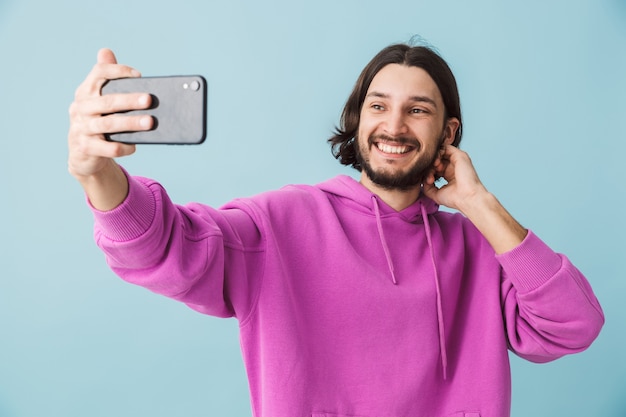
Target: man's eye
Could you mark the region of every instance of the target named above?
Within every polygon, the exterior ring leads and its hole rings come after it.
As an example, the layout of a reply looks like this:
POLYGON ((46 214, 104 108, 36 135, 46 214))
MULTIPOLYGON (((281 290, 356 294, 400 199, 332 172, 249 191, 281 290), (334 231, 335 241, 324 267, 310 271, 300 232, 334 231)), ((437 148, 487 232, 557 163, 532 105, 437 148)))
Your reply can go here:
POLYGON ((411 108, 411 113, 418 114, 425 113, 425 110, 418 108, 413 108, 412 110, 411 108))
POLYGON ((382 105, 378 104, 372 104, 371 108, 375 110, 384 110, 384 107, 382 105))

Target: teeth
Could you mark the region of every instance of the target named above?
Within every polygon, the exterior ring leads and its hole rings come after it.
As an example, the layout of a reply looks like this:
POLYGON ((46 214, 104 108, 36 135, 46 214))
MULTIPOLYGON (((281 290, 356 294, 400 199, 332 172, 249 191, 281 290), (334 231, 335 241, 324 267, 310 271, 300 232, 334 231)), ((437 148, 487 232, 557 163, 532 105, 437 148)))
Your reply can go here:
POLYGON ((409 151, 409 147, 407 146, 394 146, 387 144, 381 143, 377 143, 376 145, 378 149, 385 153, 396 154, 401 154, 405 153, 409 151))

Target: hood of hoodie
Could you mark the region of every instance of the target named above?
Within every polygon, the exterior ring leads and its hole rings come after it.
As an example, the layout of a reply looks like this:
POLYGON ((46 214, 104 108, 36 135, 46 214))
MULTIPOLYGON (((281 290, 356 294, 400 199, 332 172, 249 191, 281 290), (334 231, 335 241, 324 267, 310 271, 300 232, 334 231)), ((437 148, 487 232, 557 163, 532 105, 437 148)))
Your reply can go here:
POLYGON ((318 184, 317 187, 326 192, 345 199, 343 202, 355 210, 376 215, 374 207, 372 203, 372 197, 376 198, 381 216, 397 215, 409 222, 421 222, 424 211, 428 214, 435 214, 439 209, 439 205, 421 193, 419 198, 412 204, 401 211, 397 211, 386 203, 379 197, 353 178, 346 175, 340 175, 325 182, 318 184))
POLYGON ((429 215, 435 213, 439 210, 439 205, 421 193, 418 199, 405 209, 398 211, 387 204, 379 197, 353 178, 345 175, 341 175, 317 185, 319 189, 342 198, 342 202, 355 210, 372 214, 375 218, 381 245, 389 269, 390 281, 394 286, 398 284, 392 258, 386 238, 382 218, 390 216, 399 216, 409 223, 423 223, 434 277, 434 284, 436 296, 436 311, 439 336, 439 345, 442 364, 443 379, 447 379, 447 355, 441 291, 439 273, 437 266, 436 255, 432 241, 429 215))

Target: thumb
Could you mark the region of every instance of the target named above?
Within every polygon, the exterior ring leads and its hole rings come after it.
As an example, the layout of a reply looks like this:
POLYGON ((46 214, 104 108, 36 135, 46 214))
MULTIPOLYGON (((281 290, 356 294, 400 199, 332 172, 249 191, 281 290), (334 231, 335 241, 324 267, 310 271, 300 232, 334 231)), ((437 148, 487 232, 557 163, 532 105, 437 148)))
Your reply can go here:
POLYGON ((97 63, 112 64, 117 64, 117 60, 113 51, 107 48, 103 48, 98 51, 97 58, 97 63))

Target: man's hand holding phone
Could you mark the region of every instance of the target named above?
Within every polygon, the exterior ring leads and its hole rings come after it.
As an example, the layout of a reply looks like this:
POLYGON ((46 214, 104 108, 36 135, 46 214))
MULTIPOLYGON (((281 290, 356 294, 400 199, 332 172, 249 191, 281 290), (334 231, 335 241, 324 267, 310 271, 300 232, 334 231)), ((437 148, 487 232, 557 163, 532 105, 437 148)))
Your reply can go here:
POLYGON ((68 139, 69 153, 68 166, 69 172, 80 181, 94 207, 103 210, 114 208, 124 200, 128 191, 128 184, 125 175, 113 159, 135 153, 135 143, 182 144, 198 144, 204 141, 206 134, 206 81, 202 76, 142 77, 138 71, 128 66, 118 64, 114 54, 109 48, 98 51, 97 63, 76 91, 74 101, 69 108, 70 124, 68 139))
POLYGON ((147 131, 153 128, 153 118, 148 115, 124 115, 119 112, 146 109, 151 106, 151 96, 146 93, 119 94, 101 95, 101 88, 110 79, 132 77, 136 78, 142 76, 136 69, 123 65, 119 65, 112 51, 108 49, 103 49, 98 52, 97 62, 82 84, 76 90, 74 100, 69 109, 70 122, 68 138, 69 155, 68 160, 68 170, 82 185, 92 205, 99 210, 109 210, 120 204, 125 198, 128 191, 128 184, 125 176, 120 167, 115 163, 114 158, 126 156, 135 152, 135 145, 116 142, 107 141, 105 135, 112 132, 129 131, 147 131))

